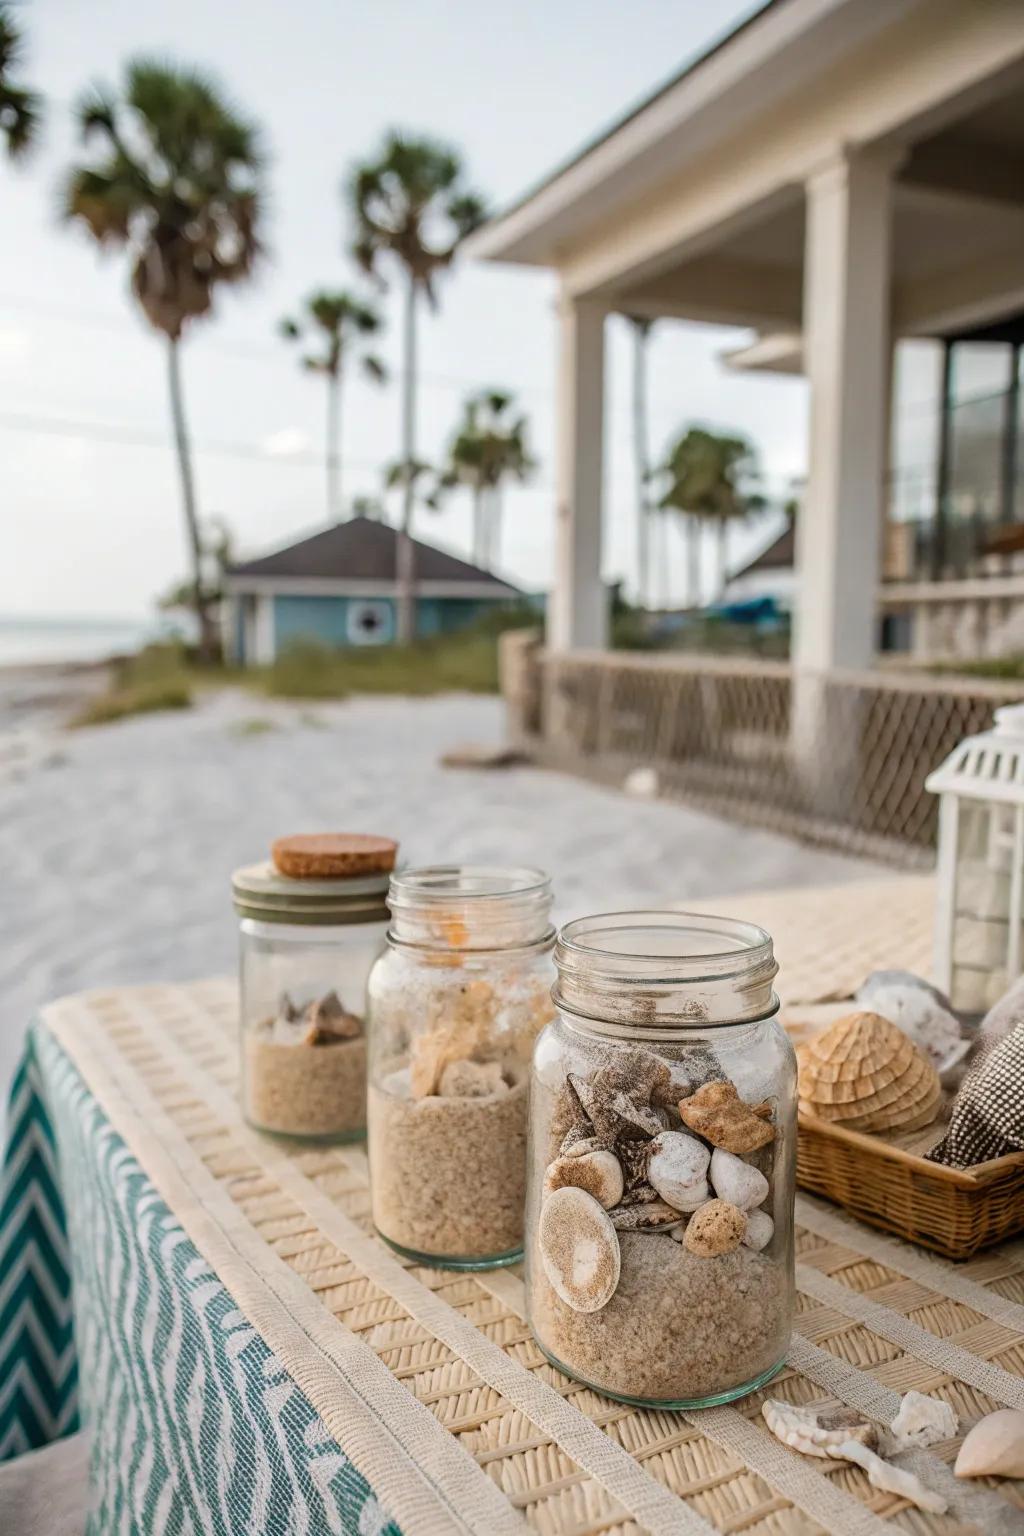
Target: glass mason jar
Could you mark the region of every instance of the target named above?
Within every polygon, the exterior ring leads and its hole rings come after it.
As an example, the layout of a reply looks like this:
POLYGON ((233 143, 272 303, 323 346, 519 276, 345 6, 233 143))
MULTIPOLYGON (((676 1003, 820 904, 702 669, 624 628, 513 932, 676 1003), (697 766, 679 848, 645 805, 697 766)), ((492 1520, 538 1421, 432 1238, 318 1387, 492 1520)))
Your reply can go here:
POLYGON ((394 1249, 419 1262, 478 1270, 507 1263, 521 1257, 526 1170, 527 1096, 530 1059, 537 1033, 554 1014, 551 998, 553 929, 550 925, 551 892, 548 877, 536 869, 451 866, 420 869, 392 876, 388 901, 392 916, 387 950, 375 964, 368 983, 370 1034, 368 1113, 370 1179, 373 1217, 378 1232, 394 1249))
POLYGON ((771 986, 777 971, 770 935, 751 924, 682 913, 638 912, 582 918, 561 930, 555 950, 557 1019, 537 1039, 532 1076, 526 1241, 529 1320, 538 1344, 557 1367, 609 1396, 644 1406, 686 1409, 730 1401, 764 1384, 781 1366, 788 1346, 794 1302, 793 1221, 796 1137, 796 1065, 794 1052, 776 1017, 779 1004, 771 986))
POLYGON ((234 903, 240 919, 241 1100, 246 1119, 259 1129, 287 1136, 327 1142, 354 1141, 365 1136, 366 1069, 365 1002, 367 975, 382 948, 387 925, 386 893, 388 873, 347 878, 295 879, 280 875, 269 861, 236 871, 232 880, 234 903))

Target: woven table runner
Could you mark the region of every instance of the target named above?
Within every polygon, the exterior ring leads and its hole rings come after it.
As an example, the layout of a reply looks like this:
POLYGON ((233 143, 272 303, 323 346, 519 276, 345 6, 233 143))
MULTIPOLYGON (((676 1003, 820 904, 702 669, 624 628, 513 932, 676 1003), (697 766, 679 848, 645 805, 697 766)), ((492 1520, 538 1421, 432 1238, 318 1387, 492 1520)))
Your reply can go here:
POLYGON ((956 1270, 841 1219, 834 1228, 816 1201, 798 1211, 798 1328, 786 1369, 764 1392, 727 1407, 687 1415, 632 1409, 578 1385, 546 1362, 525 1325, 522 1282, 515 1270, 473 1275, 417 1267, 396 1257, 371 1232, 365 1153, 359 1148, 294 1148, 261 1136, 243 1122, 237 1104, 236 1000, 232 985, 216 982, 86 994, 51 1006, 44 1021, 193 1243, 321 1417, 339 1446, 408 1536, 463 1530, 489 1536, 530 1529, 556 1536, 753 1532, 760 1536, 872 1536, 891 1531, 956 1533, 1024 1530, 1024 1486, 958 1484, 949 1473, 959 1439, 918 1454, 907 1464, 952 1500, 949 1516, 930 1517, 869 1485, 861 1469, 805 1458, 780 1445, 765 1429, 759 1407, 767 1394, 796 1403, 850 1403, 886 1423, 909 1388, 936 1394, 951 1403, 965 1425, 998 1406, 1022 1406, 1024 1252, 989 1253, 956 1270))

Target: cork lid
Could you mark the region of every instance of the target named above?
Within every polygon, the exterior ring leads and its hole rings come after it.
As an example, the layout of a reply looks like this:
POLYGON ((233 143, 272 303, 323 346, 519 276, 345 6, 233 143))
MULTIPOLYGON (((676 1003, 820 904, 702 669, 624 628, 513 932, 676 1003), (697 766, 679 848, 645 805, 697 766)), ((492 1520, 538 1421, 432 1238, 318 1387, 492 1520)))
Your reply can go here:
POLYGON ((385 901, 398 844, 390 839, 362 834, 307 834, 277 839, 272 847, 272 859, 238 869, 232 876, 233 903, 240 917, 269 922, 324 925, 387 921, 388 911, 385 901))
POLYGON ((393 839, 361 833, 317 833, 292 835, 276 839, 271 848, 272 861, 280 874, 293 879, 330 879, 390 873, 394 866, 398 845, 393 839))

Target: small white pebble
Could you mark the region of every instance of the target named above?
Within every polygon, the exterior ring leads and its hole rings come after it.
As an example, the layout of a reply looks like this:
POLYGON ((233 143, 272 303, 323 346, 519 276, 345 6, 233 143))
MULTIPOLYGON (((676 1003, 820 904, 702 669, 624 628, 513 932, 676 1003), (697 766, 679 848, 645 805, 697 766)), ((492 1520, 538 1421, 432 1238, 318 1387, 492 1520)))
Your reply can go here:
POLYGON ((750 1210, 762 1204, 769 1192, 769 1181, 757 1168, 730 1152, 716 1148, 712 1154, 710 1164, 710 1180, 718 1197, 728 1201, 743 1210, 750 1210))
POLYGON ((768 1213, 762 1210, 752 1210, 747 1213, 747 1228, 741 1241, 746 1246, 755 1251, 762 1251, 771 1240, 774 1233, 774 1221, 768 1213))

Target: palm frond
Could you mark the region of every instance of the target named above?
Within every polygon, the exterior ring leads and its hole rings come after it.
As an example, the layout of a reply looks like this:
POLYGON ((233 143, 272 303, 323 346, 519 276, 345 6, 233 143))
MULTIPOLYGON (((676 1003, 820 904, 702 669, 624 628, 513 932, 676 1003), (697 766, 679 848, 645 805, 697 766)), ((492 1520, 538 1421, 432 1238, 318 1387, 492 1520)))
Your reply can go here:
POLYGON ((0 135, 10 159, 17 160, 24 157, 37 139, 42 119, 42 105, 40 96, 23 85, 14 83, 12 76, 22 65, 24 57, 23 37, 10 6, 0 3, 0 135))
POLYGON ((257 128, 233 108, 214 81, 202 72, 158 59, 139 58, 129 61, 120 93, 96 86, 80 102, 76 114, 84 141, 101 140, 97 155, 70 171, 63 195, 65 217, 81 223, 100 244, 127 244, 133 253, 132 288, 150 323, 175 339, 189 321, 210 313, 217 288, 247 280, 263 255, 262 153, 257 128))
POLYGON ((386 135, 375 158, 352 168, 345 182, 345 198, 356 231, 352 251, 363 270, 378 277, 385 257, 401 263, 432 306, 437 306, 435 276, 450 265, 459 243, 484 217, 482 200, 459 185, 463 171, 457 150, 435 139, 393 130, 386 135))
POLYGON ((38 95, 26 89, 3 84, 0 80, 0 134, 4 138, 9 157, 13 160, 23 158, 36 141, 42 118, 40 99, 38 95))

